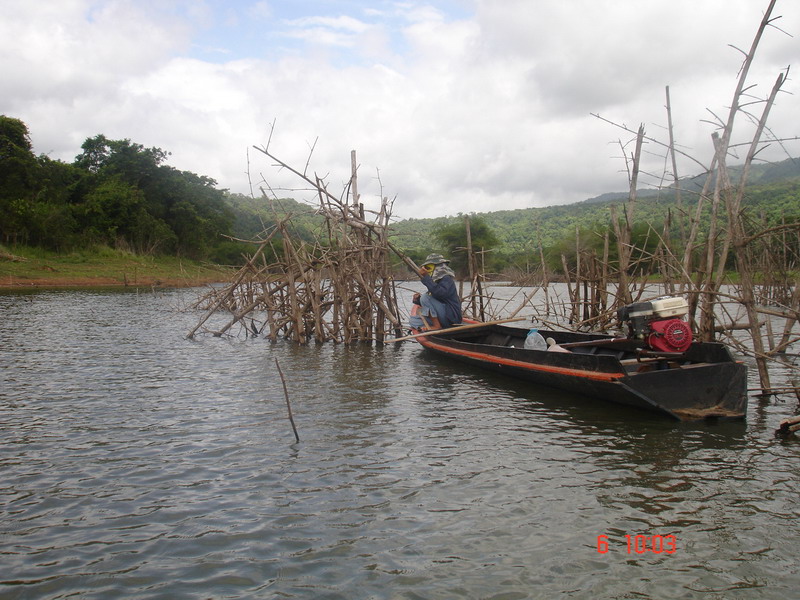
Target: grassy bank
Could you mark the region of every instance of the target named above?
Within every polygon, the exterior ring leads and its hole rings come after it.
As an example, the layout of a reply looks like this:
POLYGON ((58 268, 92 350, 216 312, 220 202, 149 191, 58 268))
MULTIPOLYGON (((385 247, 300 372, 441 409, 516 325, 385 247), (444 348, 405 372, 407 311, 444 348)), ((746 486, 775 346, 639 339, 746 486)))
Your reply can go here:
POLYGON ((127 286, 136 287, 185 287, 229 280, 231 269, 175 257, 159 257, 139 256, 106 248, 99 248, 61 254, 49 252, 40 249, 20 247, 8 248, 0 246, 0 288, 47 287, 127 286))

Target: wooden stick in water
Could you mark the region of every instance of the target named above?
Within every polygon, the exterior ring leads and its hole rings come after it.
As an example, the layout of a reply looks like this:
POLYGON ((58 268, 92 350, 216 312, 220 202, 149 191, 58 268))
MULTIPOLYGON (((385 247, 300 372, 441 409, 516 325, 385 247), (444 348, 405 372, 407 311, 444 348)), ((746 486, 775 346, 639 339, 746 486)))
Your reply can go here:
POLYGON ((795 416, 783 420, 780 424, 779 428, 775 431, 775 435, 778 436, 782 435, 785 436, 791 433, 793 433, 800 429, 800 417, 795 416))
POLYGON ((297 442, 299 442, 299 438, 297 430, 295 424, 290 404, 288 392, 286 382, 278 360, 276 357, 275 361, 282 383, 284 391, 288 412, 289 419, 297 442))

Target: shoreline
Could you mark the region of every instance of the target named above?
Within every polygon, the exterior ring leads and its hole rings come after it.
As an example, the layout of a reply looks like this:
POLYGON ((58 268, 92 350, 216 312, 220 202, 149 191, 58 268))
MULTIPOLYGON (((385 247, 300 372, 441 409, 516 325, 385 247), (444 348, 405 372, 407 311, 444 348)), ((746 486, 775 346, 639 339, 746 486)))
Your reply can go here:
POLYGON ((30 249, 15 250, 15 254, 0 252, 0 292, 20 290, 104 288, 124 289, 151 288, 185 288, 227 282, 236 268, 212 264, 176 257, 144 257, 107 249, 59 254, 30 249))
POLYGON ((141 288, 179 288, 196 287, 225 282, 225 277, 206 277, 184 278, 145 276, 140 276, 134 281, 125 280, 120 281, 119 278, 99 276, 95 277, 50 277, 30 278, 14 276, 0 276, 0 292, 12 290, 25 290, 54 288, 63 289, 108 288, 132 289, 141 288))

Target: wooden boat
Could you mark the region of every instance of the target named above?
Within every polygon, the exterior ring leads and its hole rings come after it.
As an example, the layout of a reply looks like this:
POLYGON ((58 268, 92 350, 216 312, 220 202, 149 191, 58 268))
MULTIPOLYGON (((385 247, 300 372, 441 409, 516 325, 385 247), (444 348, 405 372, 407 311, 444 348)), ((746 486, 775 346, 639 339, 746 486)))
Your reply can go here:
POLYGON ((684 352, 666 352, 654 350, 645 340, 613 337, 604 335, 539 330, 540 334, 557 345, 544 350, 528 350, 523 347, 528 330, 501 324, 488 324, 465 328, 444 329, 415 339, 427 350, 465 363, 536 383, 612 402, 657 412, 682 421, 689 421, 714 418, 725 419, 744 419, 746 415, 747 368, 735 360, 724 344, 692 342, 684 352))

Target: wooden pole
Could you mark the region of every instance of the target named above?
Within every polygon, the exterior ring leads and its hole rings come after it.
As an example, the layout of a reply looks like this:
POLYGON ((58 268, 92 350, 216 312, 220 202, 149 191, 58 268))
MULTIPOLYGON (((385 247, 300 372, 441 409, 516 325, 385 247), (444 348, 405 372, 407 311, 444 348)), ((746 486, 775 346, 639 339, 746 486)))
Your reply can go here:
POLYGON ((784 420, 780 423, 778 428, 775 433, 776 436, 782 435, 783 436, 793 433, 800 429, 800 417, 792 417, 784 420))
POLYGON ((682 247, 685 247, 686 242, 686 238, 684 226, 684 215, 682 202, 682 198, 675 148, 674 133, 669 86, 666 86, 666 108, 668 125, 669 143, 668 153, 671 158, 673 180, 673 184, 675 192, 675 198, 678 214, 679 221, 680 241, 682 247))
POLYGON ((448 333, 472 329, 484 326, 527 320, 530 317, 516 317, 506 319, 469 324, 441 329, 431 330, 424 332, 407 336, 385 340, 385 343, 396 342, 442 333, 448 333))
POLYGON ((293 417, 292 411, 290 403, 289 398, 286 382, 278 360, 276 357, 275 361, 278 372, 280 376, 283 387, 290 422, 297 442, 300 442, 299 437, 293 417))
MULTIPOLYGON (((351 154, 351 190, 352 202, 353 206, 358 206, 360 199, 358 192, 357 179, 357 168, 356 151, 352 149, 351 154)), ((345 196, 345 205, 348 199, 345 196)))

